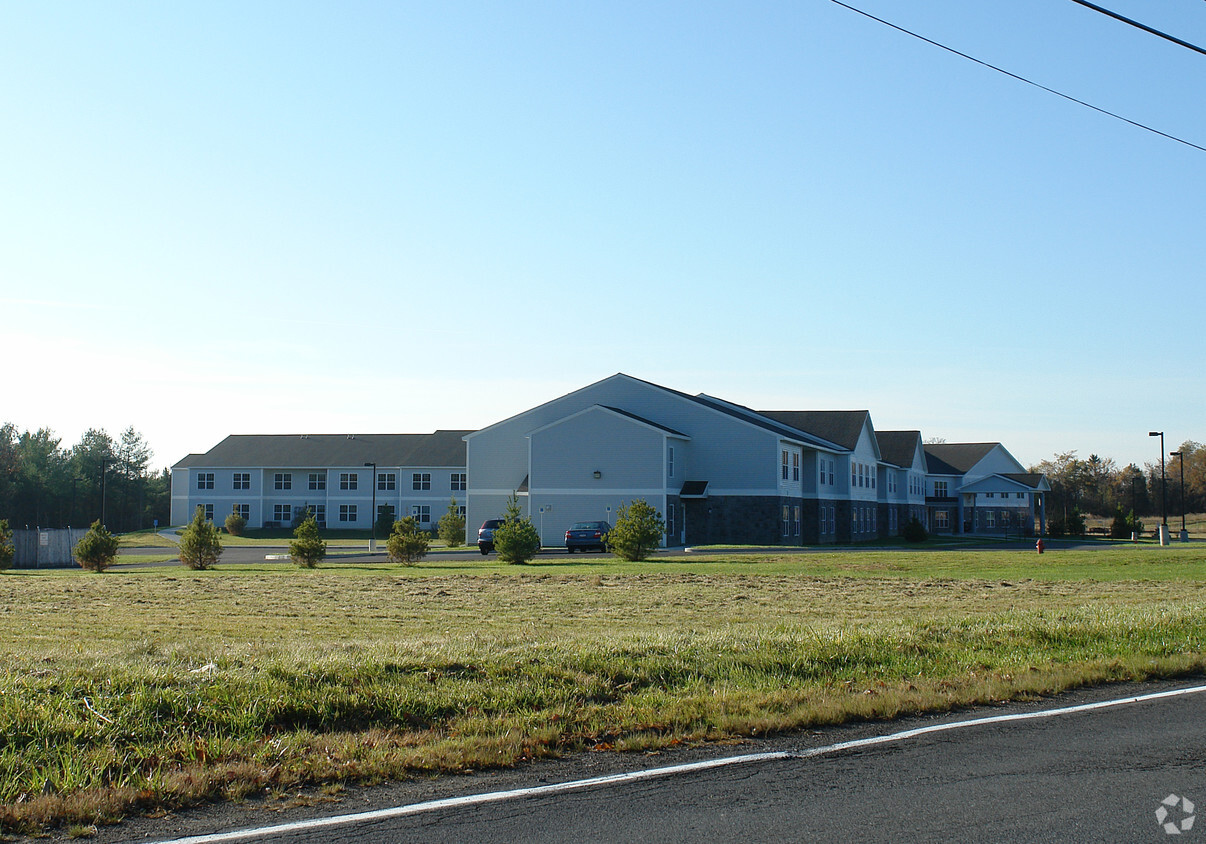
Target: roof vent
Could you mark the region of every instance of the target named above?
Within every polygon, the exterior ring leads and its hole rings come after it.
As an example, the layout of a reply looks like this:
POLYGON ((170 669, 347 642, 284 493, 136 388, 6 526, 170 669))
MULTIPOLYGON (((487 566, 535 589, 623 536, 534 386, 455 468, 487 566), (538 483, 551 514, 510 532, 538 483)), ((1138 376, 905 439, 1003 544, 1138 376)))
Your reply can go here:
POLYGON ((353 434, 348 434, 347 437, 348 440, 353 440, 355 437, 355 435, 353 434))

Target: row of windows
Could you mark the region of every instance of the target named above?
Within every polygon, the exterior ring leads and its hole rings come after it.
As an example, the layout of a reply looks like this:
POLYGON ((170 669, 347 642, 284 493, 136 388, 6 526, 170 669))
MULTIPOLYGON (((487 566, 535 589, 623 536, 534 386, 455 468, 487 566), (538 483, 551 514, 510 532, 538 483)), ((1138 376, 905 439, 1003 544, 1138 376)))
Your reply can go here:
MULTIPOLYGON (((397 489, 397 473, 377 473, 377 489, 381 491, 392 491, 397 489)), ((412 490, 421 491, 431 489, 432 474, 416 472, 411 475, 412 490)), ((358 490, 359 473, 353 472, 339 473, 339 489, 344 490, 358 490)), ((215 472, 199 472, 196 476, 196 490, 213 490, 215 486, 215 472)), ((232 486, 234 490, 251 490, 251 473, 235 472, 232 476, 232 486)), ((327 474, 321 473, 308 473, 308 489, 312 491, 325 490, 327 486, 327 474)), ((449 475, 449 486, 454 491, 467 491, 467 473, 455 472, 449 475)), ((274 473, 274 489, 279 490, 292 490, 293 473, 274 473)))
MULTIPOLYGON (((290 503, 272 504, 272 521, 283 523, 291 523, 293 519, 301 514, 303 508, 290 503)), ((411 505, 410 514, 420 524, 427 525, 431 523, 431 505, 411 505)), ((338 518, 340 522, 356 522, 358 518, 358 504, 339 505, 338 518)), ((326 523, 326 506, 322 504, 311 504, 307 506, 319 523, 326 523)), ((251 504, 235 503, 232 507, 232 512, 246 520, 250 520, 251 504)), ((379 505, 377 509, 378 519, 395 511, 393 505, 379 505)), ((203 511, 206 519, 212 522, 214 515, 214 504, 203 504, 203 511)), ((462 518, 466 516, 466 506, 460 505, 456 510, 462 518)))

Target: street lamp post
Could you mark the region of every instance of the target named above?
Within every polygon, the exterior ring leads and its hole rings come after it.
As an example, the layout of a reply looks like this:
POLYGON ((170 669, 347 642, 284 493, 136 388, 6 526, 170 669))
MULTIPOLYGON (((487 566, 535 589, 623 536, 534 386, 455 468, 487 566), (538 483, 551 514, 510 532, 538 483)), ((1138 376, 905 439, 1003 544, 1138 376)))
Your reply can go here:
POLYGON ((1137 543, 1139 537, 1137 513, 1137 484, 1140 478, 1140 474, 1132 474, 1132 509, 1131 513, 1132 541, 1137 543))
POLYGON ((1179 471, 1180 498, 1181 520, 1180 541, 1184 542, 1188 542, 1188 533, 1186 527, 1186 520, 1184 496, 1184 455, 1182 451, 1169 452, 1169 457, 1178 457, 1179 471))
POLYGON ((1169 544, 1169 540, 1167 518, 1167 506, 1166 485, 1165 466, 1164 431, 1152 431, 1148 433, 1150 437, 1159 437, 1161 446, 1161 457, 1160 462, 1161 474, 1162 521, 1159 533, 1160 545, 1165 546, 1169 544))
POLYGON ((369 553, 375 553, 376 547, 375 528, 377 519, 376 510, 377 470, 377 464, 374 462, 365 462, 363 466, 371 467, 372 471, 371 479, 372 497, 372 502, 370 514, 371 534, 370 533, 369 553))
POLYGON ((100 523, 102 527, 105 525, 105 504, 106 482, 106 473, 108 462, 108 458, 101 458, 101 464, 100 491, 101 495, 100 506, 100 523))

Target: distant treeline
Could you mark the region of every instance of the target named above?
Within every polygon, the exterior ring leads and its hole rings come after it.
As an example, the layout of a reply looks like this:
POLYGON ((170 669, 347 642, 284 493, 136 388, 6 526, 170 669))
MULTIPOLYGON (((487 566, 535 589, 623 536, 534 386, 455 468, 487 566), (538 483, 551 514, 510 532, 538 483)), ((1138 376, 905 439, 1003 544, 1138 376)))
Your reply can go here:
POLYGON ((130 426, 116 440, 103 430, 89 429, 76 445, 63 449, 60 439, 49 429, 19 433, 12 423, 0 425, 0 519, 7 519, 12 528, 35 527, 84 527, 101 518, 116 533, 152 527, 156 518, 162 527, 168 523, 170 507, 170 472, 165 468, 157 472, 148 471, 152 452, 140 433, 130 426))
POLYGON ((1091 454, 1088 459, 1078 459, 1075 451, 1065 452, 1031 467, 1031 471, 1045 473, 1053 491, 1047 495, 1047 512, 1052 519, 1063 517, 1073 512, 1109 517, 1119 512, 1145 518, 1162 516, 1166 509, 1170 519, 1182 512, 1182 500, 1185 513, 1206 513, 1206 450, 1201 443, 1186 441, 1178 449, 1172 449, 1165 459, 1163 478, 1159 461, 1148 463, 1141 469, 1133 464, 1120 468, 1110 459, 1091 454))

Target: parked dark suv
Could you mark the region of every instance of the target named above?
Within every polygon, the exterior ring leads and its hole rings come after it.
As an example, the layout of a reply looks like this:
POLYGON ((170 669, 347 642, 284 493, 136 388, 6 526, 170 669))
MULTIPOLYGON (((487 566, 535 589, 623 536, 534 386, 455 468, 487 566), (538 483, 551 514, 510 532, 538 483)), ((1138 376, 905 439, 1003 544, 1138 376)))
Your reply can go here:
POLYGON ((611 525, 605 521, 576 522, 565 534, 565 544, 569 553, 593 549, 603 552, 607 551, 607 536, 611 529, 611 525))
POLYGON ((504 519, 487 519, 478 530, 477 544, 482 555, 486 555, 494 549, 493 536, 495 529, 504 524, 504 519))

